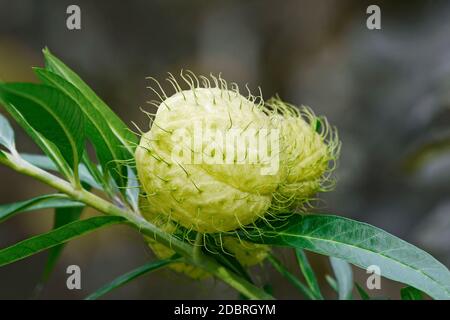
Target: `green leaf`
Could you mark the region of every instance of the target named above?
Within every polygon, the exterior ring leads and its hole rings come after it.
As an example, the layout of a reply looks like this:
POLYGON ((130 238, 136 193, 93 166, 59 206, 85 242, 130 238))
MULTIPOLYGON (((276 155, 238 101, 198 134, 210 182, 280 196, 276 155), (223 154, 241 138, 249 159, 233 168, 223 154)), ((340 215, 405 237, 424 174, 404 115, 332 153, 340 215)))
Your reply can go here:
POLYGON ((355 281, 355 286, 362 300, 370 300, 370 297, 366 291, 356 282, 355 281))
POLYGON ((86 129, 87 137, 92 143, 96 151, 96 155, 99 160, 104 172, 109 172, 116 182, 119 187, 126 188, 127 169, 123 162, 131 158, 129 154, 125 149, 121 142, 114 134, 107 120, 79 90, 72 84, 53 72, 45 69, 35 68, 35 71, 39 78, 46 84, 57 88, 73 100, 84 113, 86 120, 86 129))
POLYGON ((177 256, 171 258, 163 260, 155 261, 146 264, 123 275, 122 275, 106 285, 96 291, 87 297, 86 296, 86 300, 94 300, 117 288, 122 286, 127 283, 141 276, 150 272, 155 271, 164 267, 181 259, 177 256))
POLYGON ((140 188, 139 181, 134 172, 129 166, 127 169, 128 175, 126 191, 126 196, 134 212, 138 212, 139 210, 139 200, 140 188))
MULTIPOLYGON (((58 171, 57 166, 47 157, 43 155, 39 155, 22 153, 19 155, 26 161, 44 170, 54 171, 58 171)), ((90 186, 99 190, 104 189, 97 182, 83 163, 79 163, 79 172, 80 180, 90 186)))
POLYGON ((42 251, 53 247, 94 231, 100 228, 116 224, 122 223, 126 220, 122 217, 112 216, 101 216, 73 222, 54 230, 25 240, 6 248, 0 250, 0 267, 12 263, 30 256, 42 251))
POLYGON ((337 282, 339 300, 347 300, 351 299, 352 295, 353 283, 353 275, 351 267, 346 261, 334 257, 330 257, 330 262, 334 272, 337 282))
POLYGON ((316 298, 321 300, 323 299, 317 279, 313 270, 309 263, 309 262, 306 255, 303 250, 297 248, 295 251, 298 263, 301 271, 310 289, 316 297, 316 298))
POLYGON ((293 215, 285 220, 275 223, 270 227, 242 232, 240 238, 259 243, 305 249, 321 254, 337 257, 364 269, 372 265, 379 266, 384 277, 413 286, 426 293, 435 299, 450 299, 450 273, 448 269, 429 254, 418 248, 376 227, 342 217, 326 215, 307 214, 309 215, 293 215))
POLYGON ((26 161, 41 169, 49 171, 56 171, 58 170, 56 166, 52 161, 52 160, 47 157, 43 155, 33 154, 21 153, 20 156, 22 158, 26 161))
MULTIPOLYGON (((73 206, 69 207, 63 207, 55 208, 53 230, 57 229, 67 224, 80 219, 81 214, 85 207, 83 206, 73 206)), ((37 294, 43 287, 49 278, 66 244, 60 244, 49 249, 46 264, 39 284, 37 285, 35 293, 37 294)), ((86 186, 87 190, 90 191, 90 186, 86 186)))
POLYGON ((423 300, 423 293, 419 290, 413 287, 409 286, 401 289, 401 299, 404 300, 423 300))
POLYGON ((90 101, 92 105, 108 122, 112 131, 126 149, 131 157, 134 153, 134 149, 138 142, 137 138, 128 128, 125 124, 95 93, 78 75, 52 54, 50 52, 47 47, 43 51, 47 69, 62 77, 64 79, 69 82, 78 89, 85 98, 90 101))
POLYGON ((57 147, 64 159, 76 173, 78 164, 84 149, 84 144, 85 130, 84 126, 85 120, 82 112, 71 99, 54 88, 43 85, 27 83, 10 83, 6 84, 0 84, 0 99, 5 105, 14 106, 32 127, 48 140, 52 142, 57 147))
POLYGON ((325 275, 325 278, 327 282, 333 290, 334 290, 337 294, 339 291, 338 285, 335 279, 329 275, 327 275, 329 274, 325 275))
POLYGON ((63 194, 50 194, 33 198, 28 200, 7 204, 0 205, 0 222, 5 220, 20 212, 23 212, 50 208, 54 208, 79 207, 83 207, 84 204, 72 200, 67 196, 63 194))
POLYGON ((94 181, 100 185, 104 185, 105 192, 108 187, 108 190, 110 186, 106 184, 105 178, 102 172, 102 169, 98 166, 90 159, 90 158, 86 151, 83 155, 82 161, 83 162, 79 165, 84 167, 88 175, 90 175, 94 181))
POLYGON ((15 150, 14 133, 14 132, 7 119, 1 114, 0 115, 0 145, 2 145, 8 149, 9 151, 15 150))
MULTIPOLYGON (((72 222, 79 220, 79 219, 84 208, 83 206, 76 206, 72 207, 56 208, 55 210, 53 230, 57 229, 72 222)), ((66 244, 62 243, 49 249, 49 251, 46 264, 42 278, 42 282, 46 282, 48 279, 56 264, 58 259, 62 252, 66 244)))
POLYGON ((288 270, 284 267, 282 263, 272 255, 269 255, 268 259, 269 261, 277 271, 293 284, 302 294, 304 296, 309 299, 313 300, 317 300, 314 294, 310 291, 308 287, 303 284, 299 279, 288 270))
POLYGON ((4 106, 6 109, 20 126, 27 132, 34 141, 41 149, 53 162, 56 166, 55 170, 59 171, 61 173, 72 182, 72 171, 59 150, 56 145, 47 139, 33 128, 22 115, 13 105, 9 105, 5 104, 4 106))

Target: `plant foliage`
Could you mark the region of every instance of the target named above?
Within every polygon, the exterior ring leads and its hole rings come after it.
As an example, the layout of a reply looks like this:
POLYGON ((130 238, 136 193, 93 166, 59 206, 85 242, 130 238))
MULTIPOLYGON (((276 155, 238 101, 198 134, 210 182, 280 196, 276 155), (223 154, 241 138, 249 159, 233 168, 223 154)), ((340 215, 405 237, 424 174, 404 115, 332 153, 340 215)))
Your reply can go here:
MULTIPOLYGON (((175 257, 150 262, 121 276, 92 294, 87 298, 94 299, 140 276, 181 261, 201 268, 227 283, 247 298, 273 298, 261 287, 255 285, 250 272, 236 260, 219 251, 213 254, 207 250, 198 250, 189 241, 177 238, 140 217, 138 205, 139 189, 133 162, 134 150, 138 140, 125 124, 74 71, 46 49, 44 49, 45 68, 34 68, 41 83, 0 83, 0 103, 6 111, 43 151, 41 155, 21 154, 16 148, 13 130, 6 117, 0 115, 0 163, 55 188, 58 192, 14 203, 0 205, 0 223, 20 213, 55 208, 54 228, 46 233, 34 236, 0 250, 0 266, 5 266, 45 250, 49 250, 43 277, 44 281, 49 277, 57 262, 65 243, 99 229, 123 223, 176 251, 175 257), (80 220, 84 207, 91 207, 104 215, 80 220), (96 157, 92 158, 86 150, 88 143, 94 147, 96 157), (91 188, 103 192, 102 198, 92 192, 91 188)), ((298 264, 298 270, 291 270, 272 254, 268 260, 306 299, 323 299, 324 295, 319 285, 322 281, 318 279, 304 251, 329 256, 334 278, 328 275, 327 280, 336 289, 339 299, 352 299, 354 285, 351 265, 365 269, 372 265, 380 266, 382 276, 408 285, 401 292, 402 299, 422 299, 422 292, 435 299, 450 299, 450 273, 448 268, 424 251, 376 227, 339 216, 310 213, 289 215, 286 219, 269 226, 262 224, 261 229, 246 229, 237 234, 241 240, 273 246, 294 249, 298 264)), ((371 298, 358 283, 355 288, 363 300, 371 298)), ((39 213, 29 214, 28 219, 34 219, 39 213)))

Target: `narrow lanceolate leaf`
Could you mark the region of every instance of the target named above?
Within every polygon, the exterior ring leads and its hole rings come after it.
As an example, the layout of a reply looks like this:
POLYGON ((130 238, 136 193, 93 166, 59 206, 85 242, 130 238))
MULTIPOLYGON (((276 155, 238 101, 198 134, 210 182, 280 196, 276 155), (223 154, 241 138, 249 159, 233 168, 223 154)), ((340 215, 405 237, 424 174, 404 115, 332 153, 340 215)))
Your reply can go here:
POLYGON ((429 254, 418 248, 376 227, 342 217, 327 215, 294 215, 287 221, 282 221, 277 225, 260 230, 242 233, 241 238, 259 243, 305 249, 318 253, 339 258, 365 269, 373 264, 381 268, 381 275, 387 278, 413 286, 429 295, 435 299, 450 299, 450 272, 446 267, 429 254))
POLYGON ((370 297, 368 293, 356 282, 355 281, 355 286, 362 300, 370 300, 370 297))
POLYGON ((303 296, 307 298, 312 300, 316 300, 316 298, 312 292, 310 291, 308 287, 303 284, 300 280, 285 267, 284 267, 282 263, 272 255, 271 254, 268 258, 268 259, 276 270, 294 285, 300 292, 303 296))
POLYGON ((413 287, 409 286, 401 289, 401 299, 404 300, 423 300, 423 295, 421 291, 413 287))
POLYGON ((179 257, 174 257, 172 258, 150 262, 119 277, 107 284, 90 295, 85 300, 94 300, 117 288, 122 286, 127 283, 141 276, 151 272, 162 268, 170 264, 179 260, 179 257))
POLYGON ((70 167, 63 157, 60 151, 55 144, 50 141, 32 127, 17 109, 13 105, 9 105, 5 104, 4 106, 6 109, 20 126, 24 129, 45 154, 49 157, 56 167, 55 170, 59 171, 65 177, 72 181, 71 179, 73 175, 70 167))
MULTIPOLYGON (((54 162, 46 156, 33 154, 21 153, 20 155, 24 160, 41 169, 51 171, 58 171, 58 169, 54 162)), ((102 190, 102 186, 97 183, 97 182, 83 163, 80 163, 78 168, 79 172, 80 180, 86 184, 92 187, 97 189, 102 190)))
POLYGON ((133 211, 138 212, 139 208, 138 204, 139 200, 140 188, 139 182, 137 177, 133 170, 129 167, 127 167, 128 177, 127 181, 126 196, 133 210, 133 211))
MULTIPOLYGON (((105 183, 106 182, 103 175, 102 170, 101 168, 92 161, 86 151, 83 155, 82 162, 79 166, 83 166, 86 170, 87 173, 92 177, 95 182, 101 185, 105 183)), ((80 176, 81 178, 81 174, 80 172, 80 176)))
POLYGON ((1 114, 0 115, 0 145, 4 146, 5 147, 10 151, 15 150, 14 133, 14 132, 7 119, 1 114))
POLYGON ((81 207, 85 204, 72 200, 67 196, 63 194, 50 194, 37 197, 23 201, 7 204, 0 205, 0 223, 18 213, 23 212, 51 208, 81 207))
POLYGON ((38 132, 57 147, 64 159, 72 169, 77 169, 79 161, 83 152, 85 132, 84 123, 85 123, 83 113, 73 101, 67 96, 56 89, 48 86, 28 83, 8 83, 6 84, 0 84, 0 100, 3 104, 12 106, 17 109, 30 125, 38 132))
POLYGON ((325 274, 325 279, 331 288, 337 293, 339 292, 339 290, 337 282, 333 277, 327 274, 326 276, 325 274))
POLYGON ((53 247, 94 231, 100 228, 116 224, 122 223, 126 220, 122 217, 112 216, 101 216, 73 222, 59 228, 43 234, 27 239, 9 247, 0 250, 0 267, 12 263, 53 247))
POLYGON ((337 281, 338 293, 339 300, 347 300, 351 299, 352 295, 353 283, 353 275, 351 267, 346 261, 334 257, 330 257, 330 262, 334 272, 337 281))
POLYGON ((34 69, 40 79, 46 84, 57 88, 73 100, 84 113, 86 120, 86 129, 87 137, 92 143, 96 151, 96 153, 104 172, 109 172, 116 182, 119 187, 125 189, 126 185, 127 169, 124 163, 130 156, 120 141, 113 132, 107 120, 75 86, 58 75, 49 70, 38 68, 34 69))
POLYGON ((85 98, 90 101, 92 105, 107 121, 116 137, 117 137, 128 152, 130 156, 133 155, 134 146, 138 143, 137 138, 128 128, 123 122, 94 92, 78 75, 57 58, 46 48, 43 51, 46 64, 46 69, 53 72, 69 82, 78 89, 85 98))
POLYGON ((301 271, 310 289, 313 293, 318 299, 323 299, 317 279, 315 274, 312 268, 304 251, 301 249, 296 248, 295 250, 298 263, 301 271))
MULTIPOLYGON (((55 230, 74 221, 78 221, 84 208, 83 206, 74 206, 72 207, 65 207, 55 208, 54 221, 53 229, 55 230)), ((43 283, 47 281, 57 262, 59 257, 64 249, 65 243, 53 247, 49 249, 47 260, 42 278, 43 283)))

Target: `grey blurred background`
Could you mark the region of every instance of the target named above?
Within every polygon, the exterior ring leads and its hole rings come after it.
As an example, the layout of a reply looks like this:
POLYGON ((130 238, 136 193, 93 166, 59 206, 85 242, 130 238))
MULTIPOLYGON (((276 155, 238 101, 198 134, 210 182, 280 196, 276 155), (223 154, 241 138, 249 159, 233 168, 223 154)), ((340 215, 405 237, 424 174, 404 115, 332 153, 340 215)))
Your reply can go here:
MULTIPOLYGON (((146 75, 163 80, 169 70, 175 74, 183 68, 202 74, 222 72, 224 78, 256 89, 260 84, 266 99, 277 93, 290 103, 308 105, 338 127, 343 146, 337 175, 338 183, 335 191, 324 196, 323 210, 365 221, 382 228, 430 252, 445 264, 450 266, 450 152, 430 157, 416 170, 405 170, 405 162, 413 151, 430 137, 438 136, 450 128, 450 2, 433 0, 409 1, 314 0, 180 1, 62 1, 0 0, 0 79, 4 81, 36 81, 30 66, 43 66, 41 50, 45 45, 76 71, 128 123, 135 121, 142 129, 148 124, 138 107, 147 107, 145 101, 155 98, 147 87, 146 75), (66 27, 66 8, 70 3, 81 6, 82 30, 70 32, 66 27), (379 4, 382 12, 382 30, 368 30, 366 9, 369 4, 379 4)), ((112 227, 71 242, 67 247, 51 279, 38 298, 51 299, 79 299, 117 276, 152 259, 152 255, 135 232, 125 227, 112 227), (71 264, 80 265, 82 272, 82 290, 67 291, 65 268, 71 264)), ((236 298, 238 294, 216 281, 195 282, 166 271, 159 271, 129 284, 105 297, 113 299, 192 298, 236 298)), ((45 263, 46 252, 0 269, 0 299, 31 298, 45 263)), ((52 228, 52 211, 20 214, 0 225, 0 248, 52 228)), ((7 203, 46 193, 51 190, 4 167, 0 167, 0 203, 7 203)), ((293 287, 271 268, 254 270, 260 284, 271 283, 278 298, 300 298, 293 287)), ((39 151, 18 126, 14 125, 20 152, 35 152, 39 151)), ((380 291, 372 291, 371 295, 398 297, 399 284, 384 280, 380 291)), ((323 277, 331 272, 327 260, 317 255, 310 255, 325 288, 323 277)), ((294 271, 295 262, 290 252, 282 251, 279 256, 294 271)), ((357 281, 365 284, 366 272, 355 269, 357 281)), ((328 298, 334 296, 327 288, 328 298)))

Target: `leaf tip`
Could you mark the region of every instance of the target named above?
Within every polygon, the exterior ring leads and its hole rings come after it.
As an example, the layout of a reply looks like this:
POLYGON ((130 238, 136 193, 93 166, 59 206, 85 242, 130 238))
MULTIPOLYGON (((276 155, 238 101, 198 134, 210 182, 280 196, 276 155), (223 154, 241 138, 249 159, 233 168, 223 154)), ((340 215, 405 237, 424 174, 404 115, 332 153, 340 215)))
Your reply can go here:
POLYGON ((42 50, 43 54, 46 55, 51 55, 51 53, 48 47, 46 45, 42 50))

